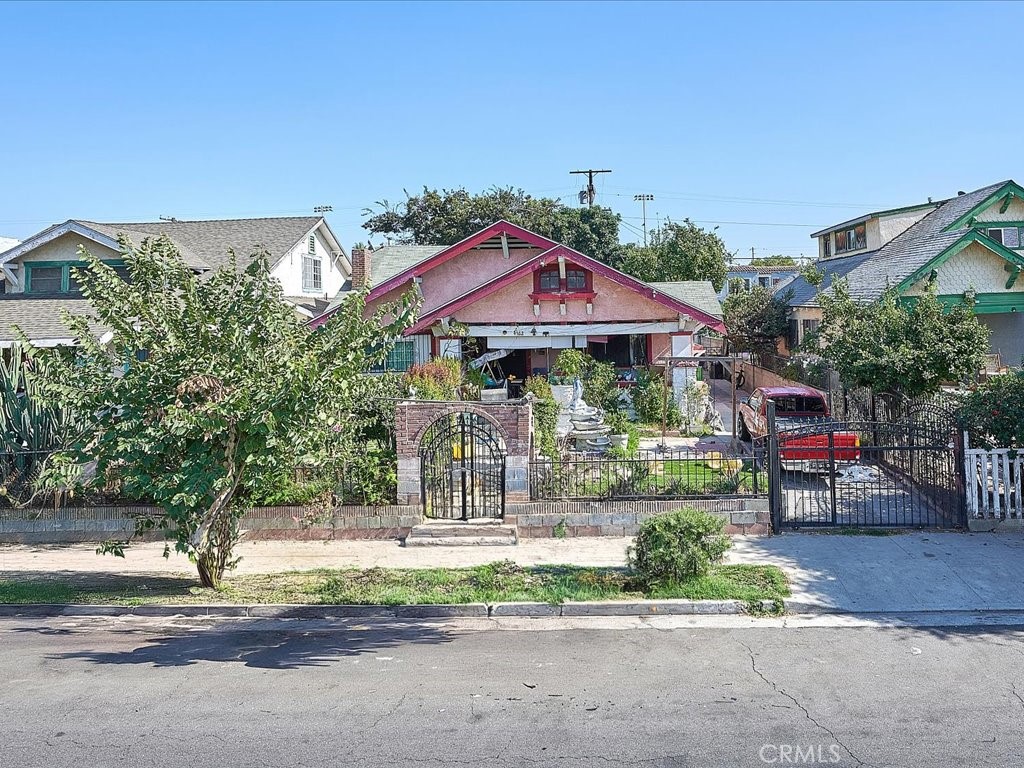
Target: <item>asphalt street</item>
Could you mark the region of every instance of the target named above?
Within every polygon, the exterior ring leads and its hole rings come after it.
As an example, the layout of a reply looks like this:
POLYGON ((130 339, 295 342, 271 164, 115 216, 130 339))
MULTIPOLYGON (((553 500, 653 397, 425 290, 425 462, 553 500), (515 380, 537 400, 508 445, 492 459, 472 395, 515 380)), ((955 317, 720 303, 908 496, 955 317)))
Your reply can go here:
POLYGON ((497 630, 485 620, 433 624, 60 618, 0 620, 0 678, 3 688, 0 728, 0 766, 274 766, 751 766, 778 765, 962 766, 1019 765, 1024 757, 1024 629, 1016 627, 709 628, 632 629, 609 620, 548 631, 497 630))

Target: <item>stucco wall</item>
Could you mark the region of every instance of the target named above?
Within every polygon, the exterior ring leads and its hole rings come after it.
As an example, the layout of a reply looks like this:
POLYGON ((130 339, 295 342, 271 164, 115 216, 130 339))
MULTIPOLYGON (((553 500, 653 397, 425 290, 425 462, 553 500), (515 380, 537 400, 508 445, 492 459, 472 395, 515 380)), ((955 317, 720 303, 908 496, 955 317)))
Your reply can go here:
POLYGON ((304 237, 273 269, 272 274, 281 284, 285 296, 300 296, 304 295, 333 297, 341 288, 348 276, 336 264, 328 244, 319 228, 314 233, 316 240, 316 257, 321 261, 322 289, 318 292, 308 292, 302 290, 302 258, 308 251, 308 237, 304 237))
MULTIPOLYGON (((937 290, 939 295, 960 295, 972 288, 979 293, 1024 293, 1024 281, 1018 280, 1011 289, 1004 288, 1009 274, 1004 268, 1007 262, 980 244, 972 243, 942 264, 937 271, 937 290)), ((924 292, 927 281, 925 277, 906 290, 903 295, 910 296, 920 295, 924 292)))
POLYGON ((19 284, 12 292, 24 292, 25 270, 23 264, 27 262, 52 261, 80 261, 81 257, 78 252, 79 245, 85 246, 91 254, 101 259, 111 259, 120 258, 121 254, 117 251, 108 248, 73 232, 69 232, 37 248, 21 257, 18 262, 8 265, 16 275, 19 284))
POLYGON ((927 208, 920 210, 891 216, 879 217, 878 222, 878 244, 873 247, 878 247, 890 241, 928 214, 932 212, 935 208, 927 208))
MULTIPOLYGON (((422 315, 501 274, 540 254, 540 249, 510 249, 510 259, 505 259, 500 249, 473 249, 433 268, 423 276, 421 287, 423 302, 420 313, 422 315)), ((371 307, 397 300, 409 289, 409 285, 404 285, 389 292, 374 302, 371 307)))
POLYGON ((594 285, 593 314, 587 315, 587 300, 569 298, 566 302, 566 314, 561 316, 558 301, 541 301, 540 316, 534 316, 534 304, 529 295, 534 289, 533 274, 523 277, 488 296, 455 312, 454 317, 466 324, 488 323, 557 322, 669 321, 678 319, 678 313, 652 299, 645 298, 634 291, 595 274, 594 285))

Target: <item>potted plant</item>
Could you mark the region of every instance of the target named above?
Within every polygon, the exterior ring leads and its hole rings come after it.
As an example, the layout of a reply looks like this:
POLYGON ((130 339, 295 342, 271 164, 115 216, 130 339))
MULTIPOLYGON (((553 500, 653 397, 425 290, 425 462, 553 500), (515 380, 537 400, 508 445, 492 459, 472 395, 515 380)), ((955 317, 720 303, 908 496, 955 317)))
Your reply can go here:
POLYGON ((613 448, 626 449, 628 444, 629 436, 628 419, 625 413, 621 411, 614 411, 607 414, 605 420, 605 424, 609 427, 611 431, 608 437, 613 448))

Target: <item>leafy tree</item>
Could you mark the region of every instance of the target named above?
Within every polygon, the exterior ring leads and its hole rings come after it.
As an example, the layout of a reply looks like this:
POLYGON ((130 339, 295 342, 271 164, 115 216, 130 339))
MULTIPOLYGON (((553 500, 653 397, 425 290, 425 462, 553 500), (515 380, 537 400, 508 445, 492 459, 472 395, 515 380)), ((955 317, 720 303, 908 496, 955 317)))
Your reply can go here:
POLYGON ((1024 449, 1024 420, 1021 416, 1024 411, 1024 370, 1016 369, 1005 374, 992 377, 967 395, 961 411, 963 422, 969 428, 972 445, 989 448, 1007 448, 1024 449))
POLYGON ((419 195, 406 194, 406 200, 399 203, 377 202, 378 212, 364 211, 368 217, 362 226, 373 234, 386 235, 402 243, 428 245, 452 245, 502 218, 606 263, 613 264, 620 258, 622 248, 619 242, 619 215, 604 207, 577 208, 564 205, 558 199, 533 197, 521 189, 510 187, 495 187, 476 195, 463 189, 430 189, 425 186, 419 195))
POLYGON ((797 266, 797 262, 792 256, 776 255, 772 255, 765 257, 756 257, 751 259, 750 266, 797 266))
POLYGON ((988 343, 988 329, 978 321, 970 304, 960 304, 945 310, 931 287, 924 295, 907 300, 901 299, 895 287, 888 289, 878 301, 867 305, 853 301, 844 282, 834 284, 832 292, 818 295, 824 316, 818 332, 818 346, 822 355, 829 360, 846 386, 865 386, 881 393, 899 393, 911 398, 936 392, 944 382, 961 382, 972 378, 982 366, 988 343))
MULTIPOLYGON (((86 463, 95 461, 98 476, 116 474, 126 492, 146 496, 163 509, 163 517, 139 523, 141 530, 155 526, 170 531, 177 549, 195 561, 203 586, 218 587, 237 538, 241 486, 341 449, 355 450, 352 412, 358 409, 364 370, 385 359, 393 340, 410 321, 416 305, 411 297, 364 320, 362 294, 349 296, 338 313, 322 326, 311 332, 282 299, 281 286, 270 274, 266 253, 258 253, 241 273, 235 263, 200 278, 185 264, 169 239, 146 239, 138 249, 122 241, 129 282, 83 249, 81 254, 87 265, 74 273, 94 316, 63 317, 80 350, 74 358, 31 349, 43 392, 79 413, 92 415, 59 466, 66 482, 86 463), (109 328, 110 343, 99 342, 95 327, 109 328)), ((120 555, 127 542, 110 542, 106 549, 120 555)))
POLYGON ((723 304, 723 313, 728 337, 732 345, 738 352, 773 353, 777 351, 777 339, 785 335, 788 328, 788 311, 785 299, 776 296, 764 286, 754 286, 751 290, 734 293, 730 293, 723 304))
POLYGON ((621 265, 622 270, 644 281, 669 281, 710 280, 717 292, 723 286, 731 256, 721 238, 713 231, 707 231, 686 219, 681 223, 669 221, 651 233, 648 246, 631 245, 627 247, 621 265))

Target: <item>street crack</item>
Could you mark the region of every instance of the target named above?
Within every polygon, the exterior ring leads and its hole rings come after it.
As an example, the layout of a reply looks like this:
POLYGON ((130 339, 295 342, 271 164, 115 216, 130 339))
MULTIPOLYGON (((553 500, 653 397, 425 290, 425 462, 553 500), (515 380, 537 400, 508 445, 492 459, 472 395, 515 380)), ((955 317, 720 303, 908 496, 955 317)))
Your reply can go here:
MULTIPOLYGON (((767 677, 757 666, 754 653, 748 644, 740 643, 748 652, 752 671, 767 685, 775 692, 789 700, 802 711, 807 720, 829 735, 835 743, 842 747, 857 764, 863 766, 873 766, 858 756, 829 728, 821 723, 811 715, 808 709, 796 698, 767 677)), ((1024 699, 1021 704, 1024 705, 1024 699)))

